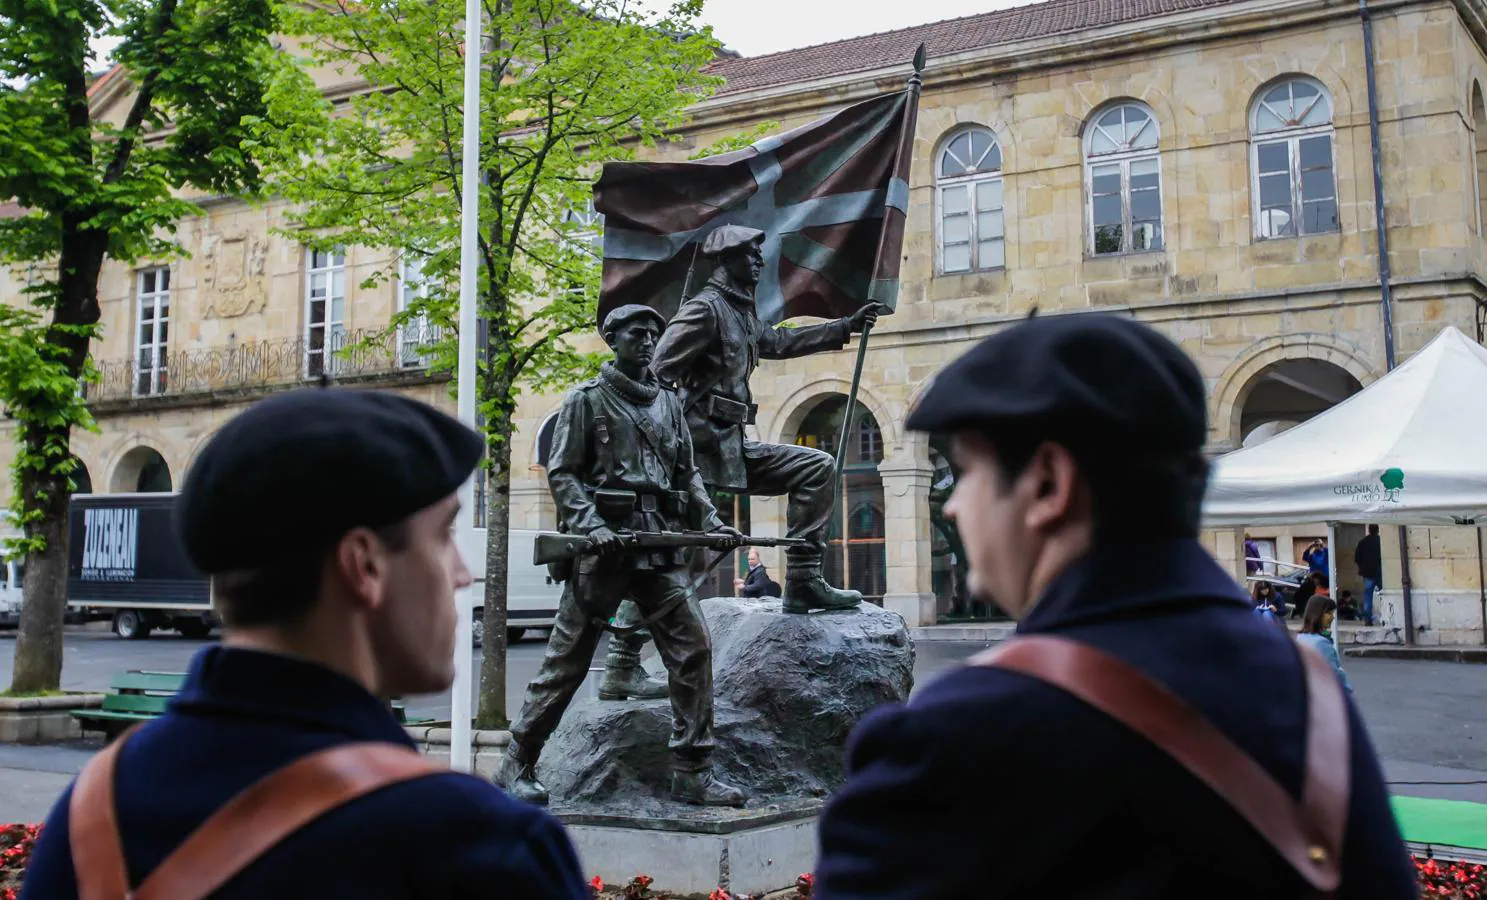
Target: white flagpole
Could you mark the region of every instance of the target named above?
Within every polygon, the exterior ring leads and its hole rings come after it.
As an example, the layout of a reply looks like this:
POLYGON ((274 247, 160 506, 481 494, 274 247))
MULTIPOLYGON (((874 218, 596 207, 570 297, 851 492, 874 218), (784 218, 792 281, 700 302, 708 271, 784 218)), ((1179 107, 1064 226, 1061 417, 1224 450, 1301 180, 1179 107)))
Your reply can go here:
MULTIPOLYGON (((472 427, 476 426, 477 277, 478 272, 477 239, 479 217, 480 65, 482 45, 480 0, 466 0, 465 25, 464 109, 460 283, 458 334, 457 404, 459 420, 472 427)), ((475 587, 461 589, 456 596, 457 620, 453 684, 451 690, 451 767, 456 770, 472 772, 473 618, 475 587)), ((474 480, 473 476, 460 488, 461 512, 457 533, 463 553, 485 552, 474 546, 474 480)))

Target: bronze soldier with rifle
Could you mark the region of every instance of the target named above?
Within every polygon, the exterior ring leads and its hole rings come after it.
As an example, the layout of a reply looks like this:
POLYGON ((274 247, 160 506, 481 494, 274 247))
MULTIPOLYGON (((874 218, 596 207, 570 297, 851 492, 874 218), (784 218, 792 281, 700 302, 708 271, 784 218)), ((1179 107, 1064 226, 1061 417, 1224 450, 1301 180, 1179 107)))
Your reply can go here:
MULTIPOLYGON (((717 779, 710 770, 713 745, 712 665, 710 640, 686 568, 688 548, 703 545, 725 552, 752 540, 722 523, 695 466, 691 438, 675 393, 663 389, 648 366, 666 321, 651 308, 633 304, 617 308, 606 317, 601 331, 616 357, 602 366, 600 376, 571 390, 558 414, 548 466, 549 483, 566 535, 538 545, 539 554, 566 585, 544 660, 529 689, 496 781, 522 800, 544 804, 549 797, 534 773, 539 754, 583 680, 601 638, 623 597, 634 600, 665 664, 676 727, 669 745, 673 755, 672 798, 699 805, 742 805, 743 792, 717 779)), ((629 637, 634 627, 619 630, 629 637)))

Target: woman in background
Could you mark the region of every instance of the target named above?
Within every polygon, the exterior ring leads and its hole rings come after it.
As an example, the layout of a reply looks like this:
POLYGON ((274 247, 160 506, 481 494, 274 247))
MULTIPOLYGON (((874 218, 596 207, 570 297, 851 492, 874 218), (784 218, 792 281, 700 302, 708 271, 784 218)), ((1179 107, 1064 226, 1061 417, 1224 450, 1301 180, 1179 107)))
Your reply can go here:
POLYGON ((1336 602, 1324 592, 1313 595, 1307 603, 1300 634, 1297 639, 1301 644, 1321 654, 1337 672, 1346 690, 1352 694, 1352 689, 1347 677, 1341 666, 1339 656, 1332 640, 1330 630, 1335 616, 1336 602))

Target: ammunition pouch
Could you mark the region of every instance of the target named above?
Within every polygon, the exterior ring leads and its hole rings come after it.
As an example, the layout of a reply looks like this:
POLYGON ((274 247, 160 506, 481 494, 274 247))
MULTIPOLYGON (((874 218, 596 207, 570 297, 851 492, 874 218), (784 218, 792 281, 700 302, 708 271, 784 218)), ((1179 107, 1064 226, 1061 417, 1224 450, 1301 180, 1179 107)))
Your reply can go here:
POLYGON ((630 526, 631 518, 637 513, 650 513, 659 515, 669 520, 687 521, 689 510, 690 497, 686 492, 666 491, 655 493, 644 493, 626 490, 594 489, 592 493, 594 504, 601 517, 613 528, 625 528, 630 526))
POLYGON ((754 424, 758 408, 757 404, 748 404, 710 393, 703 399, 701 406, 707 417, 716 422, 732 425, 741 425, 754 424))

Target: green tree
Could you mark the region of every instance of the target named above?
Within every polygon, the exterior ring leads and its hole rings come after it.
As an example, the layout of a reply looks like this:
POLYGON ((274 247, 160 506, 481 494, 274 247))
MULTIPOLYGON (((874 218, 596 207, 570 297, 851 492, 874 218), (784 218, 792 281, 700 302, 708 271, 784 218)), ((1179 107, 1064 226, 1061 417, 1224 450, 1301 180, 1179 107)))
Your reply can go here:
POLYGON ((67 513, 77 462, 69 447, 73 428, 96 428, 81 395, 100 312, 96 288, 104 259, 126 262, 167 257, 179 251, 171 238, 178 220, 199 212, 182 191, 252 194, 259 185, 259 168, 243 150, 244 118, 263 119, 263 92, 277 55, 270 42, 278 16, 275 0, 0 0, 0 202, 12 198, 26 214, 0 221, 0 262, 26 266, 37 276, 20 303, 0 308, 0 399, 15 422, 18 444, 11 509, 22 534, 8 549, 27 556, 27 576, 11 689, 17 693, 59 688, 66 581, 67 513), (110 37, 122 40, 114 54, 130 84, 120 123, 102 120, 89 105, 91 42, 110 37))
MULTIPOLYGON (((583 216, 599 166, 657 143, 682 122, 684 110, 718 83, 701 71, 716 55, 717 43, 697 22, 702 0, 685 0, 656 15, 641 14, 626 0, 484 0, 484 31, 488 39, 482 66, 479 315, 483 348, 478 366, 478 405, 487 438, 488 533, 478 728, 506 726, 506 587, 513 418, 520 392, 558 389, 590 374, 598 362, 571 339, 593 331, 600 269, 593 224, 583 216)), ((275 156, 273 185, 294 206, 286 232, 310 246, 356 245, 383 249, 418 262, 429 286, 428 294, 393 318, 390 330, 423 316, 447 337, 430 355, 431 366, 450 370, 456 361, 463 115, 463 1, 457 0, 338 2, 298 11, 291 23, 307 49, 308 61, 358 75, 370 85, 339 110, 324 99, 305 75, 285 75, 269 93, 269 107, 292 127, 263 130, 263 147, 275 156)), ((369 284, 390 277, 395 265, 368 277, 369 284)))

